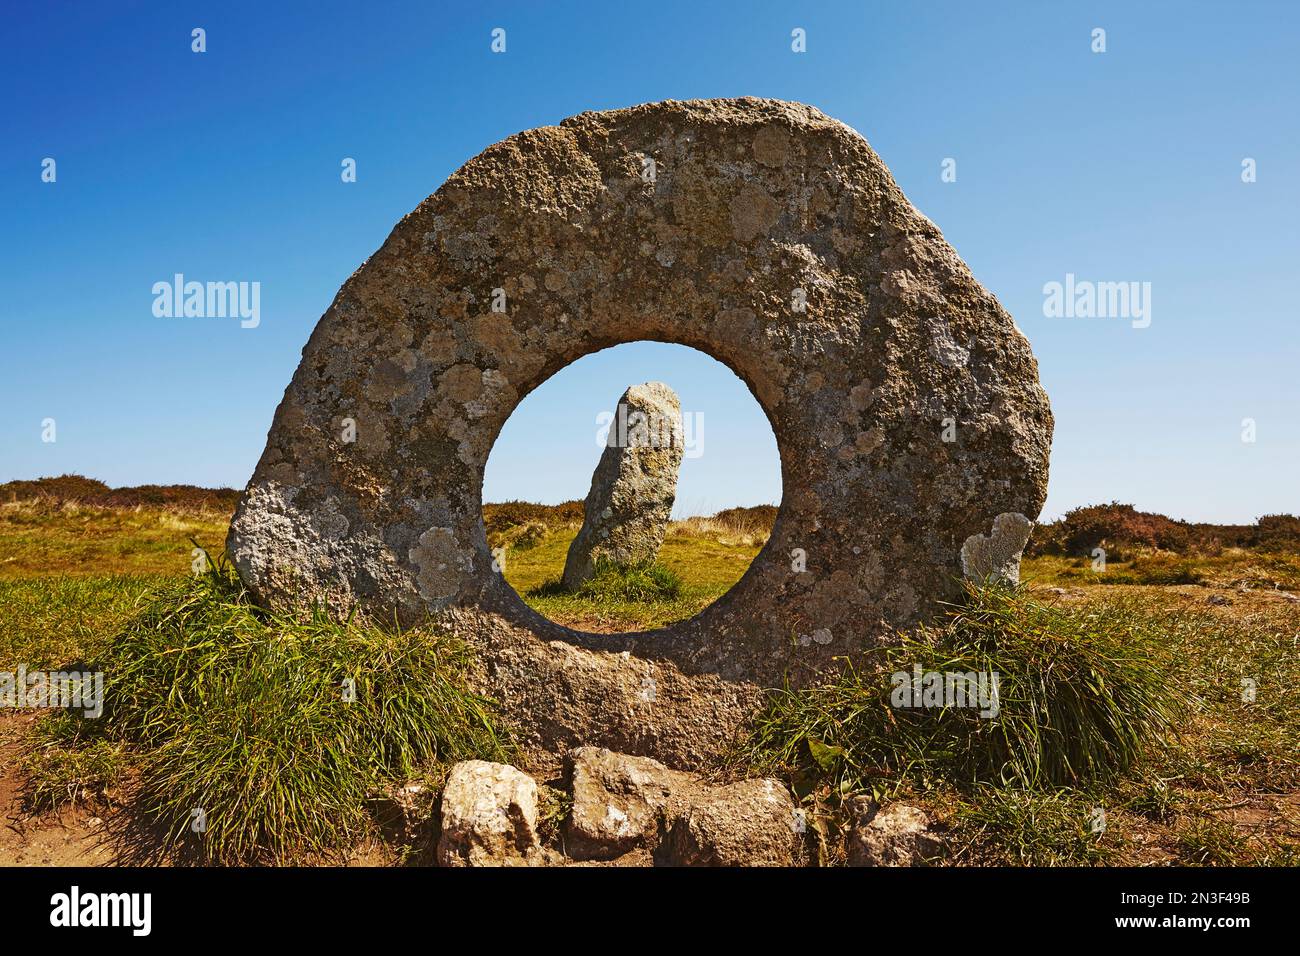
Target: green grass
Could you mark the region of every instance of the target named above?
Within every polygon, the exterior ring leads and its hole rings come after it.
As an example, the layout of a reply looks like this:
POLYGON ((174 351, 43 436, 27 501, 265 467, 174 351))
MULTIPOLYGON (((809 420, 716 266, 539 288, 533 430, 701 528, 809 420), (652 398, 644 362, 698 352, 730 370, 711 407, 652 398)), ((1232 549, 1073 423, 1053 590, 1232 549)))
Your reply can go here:
POLYGON ((1022 580, 1043 585, 1087 586, 1098 585, 1161 585, 1198 584, 1221 587, 1244 587, 1272 590, 1300 591, 1300 555, 1228 548, 1216 555, 1188 555, 1150 549, 1128 548, 1124 560, 1108 560, 1103 571, 1096 571, 1090 558, 1049 555, 1027 558, 1022 563, 1022 580))
POLYGON ((734 541, 724 536, 691 533, 683 528, 671 526, 653 569, 625 575, 608 574, 576 593, 570 593, 557 586, 570 545, 578 528, 564 525, 539 536, 534 528, 524 538, 526 547, 507 546, 504 573, 507 581, 532 608, 553 621, 578 629, 596 631, 630 631, 662 627, 693 616, 719 598, 738 581, 761 548, 761 542, 748 538, 734 541))
POLYGON ((1215 866, 1231 866, 1237 861, 1244 847, 1242 838, 1229 823, 1215 819, 1199 819, 1180 831, 1176 842, 1184 862, 1190 865, 1215 866))
POLYGON ((189 574, 194 553, 190 538, 219 543, 224 542, 230 515, 224 511, 145 508, 118 508, 39 501, 0 502, 0 580, 68 575, 137 574, 189 574))
POLYGON ((1300 785, 1300 709, 1294 705, 1294 689, 1300 686, 1300 656, 1295 653, 1300 607, 1277 600, 1259 600, 1249 608, 1212 608, 1150 586, 1087 589, 1081 598, 1051 608, 1028 593, 980 593, 968 608, 956 609, 946 626, 901 636, 899 644, 820 688, 777 692, 737 759, 746 772, 783 773, 810 805, 833 808, 849 793, 866 791, 920 802, 948 822, 958 863, 1061 865, 1177 863, 1183 865, 1293 865, 1300 855, 1293 812, 1286 809, 1300 785), (925 667, 979 667, 981 653, 1003 671, 1003 730, 964 712, 900 711, 889 706, 886 674, 919 658, 925 667), (1218 813, 1222 807, 1245 807, 1255 823, 1236 827, 1218 813), (1007 679, 1032 675, 1033 694, 1022 695, 1007 679), (1243 700, 1242 678, 1256 682, 1255 700, 1243 700), (1106 813, 1104 831, 1093 829, 1093 814, 1099 807, 1106 813))
MULTIPOLYGON (((818 819, 834 820, 842 795, 865 791, 917 801, 945 821, 958 863, 1061 864, 1138 863, 1293 865, 1300 863, 1293 798, 1300 785, 1299 608, 1263 591, 1300 589, 1300 555, 1229 549, 1209 556, 1129 549, 1098 576, 1086 559, 1045 557, 1026 560, 1023 577, 1035 583, 1072 586, 1069 594, 917 632, 806 695, 778 695, 745 754, 745 771, 786 774, 818 819), (929 666, 1002 667, 1003 730, 967 713, 896 712, 873 680, 898 661, 890 653, 910 654, 929 666), (1152 662, 1183 706, 1175 734, 1134 729, 1133 699, 1119 690, 1128 660, 1152 662), (1222 588, 1252 587, 1223 606, 1207 606, 1203 588, 1149 586, 1194 580, 1222 588), (1102 695, 1078 679, 1090 661, 1106 681, 1102 695), (1038 674, 1023 691, 1005 683, 1010 673, 1038 674), (1242 700, 1242 679, 1256 682, 1256 700, 1242 700), (1097 807, 1107 812, 1104 833, 1090 826, 1097 807), (1086 728, 1074 743, 1062 739, 1066 726, 1086 728), (1048 721, 1029 710, 1032 701, 1047 703, 1048 721), (1053 631, 1034 646, 1035 628, 1053 631)), ((300 859, 344 852, 368 828, 373 795, 400 780, 437 781, 449 760, 511 753, 485 702, 465 690, 463 649, 424 629, 394 635, 358 622, 291 621, 256 610, 227 571, 192 580, 190 534, 213 544, 225 539, 224 514, 19 503, 0 506, 0 668, 60 669, 85 660, 106 668, 109 712, 98 722, 60 713, 23 727, 21 758, 28 808, 41 810, 111 793, 132 799, 131 813, 161 821, 161 846, 215 862, 300 859), (344 705, 338 692, 344 675, 357 678, 358 701, 344 705), (208 829, 201 837, 189 830, 194 808, 206 810, 208 829)), ((548 594, 538 588, 559 576, 576 525, 539 506, 515 506, 523 521, 500 521, 488 540, 507 548, 506 578, 535 608, 555 620, 587 630, 638 630, 689 618, 732 586, 759 552, 764 530, 708 519, 673 523, 659 557, 659 580, 608 580, 583 595, 548 594)), ((553 829, 567 813, 562 794, 548 794, 544 815, 553 829)))
POLYGON ((841 791, 880 788, 883 781, 940 779, 970 785, 989 782, 1030 787, 1087 783, 1110 778, 1133 767, 1146 741, 1168 735, 1188 697, 1167 679, 1168 663, 1154 649, 1144 618, 1111 609, 1065 609, 1037 601, 1026 589, 967 587, 967 603, 951 609, 944 624, 900 635, 898 643, 880 647, 857 666, 846 666, 836 680, 809 689, 776 691, 758 722, 752 749, 759 762, 773 762, 803 774, 828 776, 841 791), (893 706, 891 673, 911 673, 915 664, 927 671, 999 674, 1000 713, 990 720, 974 708, 933 709, 893 706))
POLYGON ((20 769, 25 781, 25 805, 29 811, 38 813, 56 810, 67 805, 103 796, 122 781, 127 772, 126 748, 121 742, 83 734, 79 719, 72 714, 57 713, 38 723, 31 744, 21 759, 20 769))
POLYGON ((956 805, 953 816, 958 849, 954 862, 985 865, 1060 866, 1098 865, 1116 861, 1121 848, 1106 838, 1104 829, 1098 826, 1098 800, 1086 791, 1069 788, 1048 791, 990 786, 981 786, 956 805))
POLYGON ((118 628, 144 607, 152 591, 167 579, 154 575, 113 575, 101 572, 93 575, 69 575, 0 580, 0 670, 13 670, 23 663, 31 670, 52 669, 83 659, 102 649, 118 628))
POLYGON ((203 576, 167 587, 89 663, 105 673, 106 710, 102 720, 68 724, 67 736, 94 746, 97 739, 124 743, 138 775, 137 807, 161 826, 160 851, 191 851, 211 862, 281 861, 345 851, 367 828, 366 802, 383 786, 415 775, 428 764, 472 758, 501 759, 509 746, 493 722, 489 703, 465 689, 465 651, 442 634, 427 630, 395 632, 356 621, 340 624, 321 613, 299 621, 256 609, 229 567, 222 563, 203 576), (207 829, 196 835, 192 823, 203 818, 207 829), (348 680, 355 692, 353 700, 344 699, 348 680))
POLYGON ((683 583, 679 575, 664 565, 655 563, 641 566, 623 567, 606 562, 597 562, 592 576, 575 589, 569 590, 559 578, 549 581, 526 593, 525 598, 572 597, 600 605, 633 603, 648 603, 677 600, 682 595, 683 583))
MULTIPOLYGON (((194 533, 210 542, 224 539, 224 517, 159 509, 116 509, 42 503, 9 503, 0 517, 0 666, 56 669, 78 661, 106 672, 106 714, 99 722, 61 713, 41 720, 20 761, 30 810, 48 810, 103 795, 127 779, 135 814, 158 825, 154 851, 226 863, 342 852, 369 826, 368 806, 377 791, 403 779, 436 777, 443 762, 467 758, 506 759, 511 746, 492 721, 490 705, 467 691, 463 679, 465 652, 437 633, 422 630, 394 633, 359 622, 342 625, 322 617, 299 622, 256 609, 225 565, 197 578, 190 575, 194 533), (344 676, 356 680, 357 701, 345 704, 340 696, 344 676), (207 824, 201 836, 191 829, 198 810, 207 824)), ((629 629, 690 617, 734 584, 759 549, 755 541, 729 542, 671 532, 659 564, 623 575, 606 568, 578 594, 530 597, 540 605, 570 609, 574 619, 629 629)), ((558 575, 575 530, 532 522, 508 531, 513 581, 522 588, 558 575)))

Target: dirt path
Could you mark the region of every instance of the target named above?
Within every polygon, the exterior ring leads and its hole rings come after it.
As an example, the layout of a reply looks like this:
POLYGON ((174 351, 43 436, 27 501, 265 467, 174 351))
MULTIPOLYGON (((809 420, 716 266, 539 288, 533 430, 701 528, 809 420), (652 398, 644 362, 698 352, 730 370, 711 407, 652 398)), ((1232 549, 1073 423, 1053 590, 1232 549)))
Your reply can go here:
MULTIPOLYGON (((110 866, 135 864, 123 861, 122 834, 128 832, 126 808, 117 802, 78 803, 57 813, 31 814, 24 809, 24 782, 20 765, 22 755, 36 722, 46 715, 41 712, 0 710, 0 866, 110 866)), ((357 847, 345 863, 349 866, 392 866, 399 862, 396 852, 381 842, 371 841, 357 847)))
POLYGON ((111 864, 114 854, 107 841, 104 821, 93 809, 79 805, 57 814, 33 816, 24 812, 19 761, 24 743, 33 725, 42 715, 28 712, 0 712, 0 866, 98 866, 111 864))

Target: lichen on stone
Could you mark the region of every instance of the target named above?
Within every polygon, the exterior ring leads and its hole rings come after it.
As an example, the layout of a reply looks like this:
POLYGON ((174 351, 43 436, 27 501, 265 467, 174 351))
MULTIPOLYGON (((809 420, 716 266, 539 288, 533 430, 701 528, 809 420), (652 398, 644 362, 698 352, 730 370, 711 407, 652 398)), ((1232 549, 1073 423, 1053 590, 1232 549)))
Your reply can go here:
POLYGON ((889 634, 933 615, 955 595, 962 573, 1007 572, 1022 525, 995 524, 1008 514, 1036 518, 1045 496, 1052 417, 1029 344, 996 299, 978 283, 935 225, 913 208, 863 137, 812 107, 775 100, 744 98, 661 103, 582 115, 510 137, 471 160, 410 214, 345 284, 311 336, 232 524, 229 547, 244 583, 266 605, 307 605, 314 600, 408 626, 435 617, 474 646, 482 684, 538 742, 599 744, 688 766, 723 748, 770 685, 806 681, 889 634), (581 635, 548 623, 529 610, 492 567, 480 512, 483 468, 495 437, 518 402, 563 366, 604 347, 642 339, 674 342, 705 351, 741 376, 767 413, 781 453, 785 498, 770 542, 733 590, 692 620, 646 635, 581 635), (640 696, 647 678, 659 688, 652 706, 640 696), (344 441, 339 421, 353 420, 357 439, 344 441), (944 419, 956 422, 956 441, 943 440, 944 419), (794 571, 788 556, 799 547, 807 565, 794 571), (654 159, 653 183, 642 178, 644 157, 654 159))

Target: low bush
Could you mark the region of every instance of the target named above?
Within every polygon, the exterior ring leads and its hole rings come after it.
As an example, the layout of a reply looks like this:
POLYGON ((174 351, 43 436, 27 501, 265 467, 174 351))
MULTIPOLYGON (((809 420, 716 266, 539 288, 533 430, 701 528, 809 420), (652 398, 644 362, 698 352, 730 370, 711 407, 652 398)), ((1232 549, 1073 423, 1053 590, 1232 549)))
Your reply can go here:
POLYGON ((186 509, 214 510, 232 512, 237 504, 240 494, 239 490, 230 488, 207 488, 190 485, 145 485, 113 489, 100 481, 77 475, 66 475, 8 482, 0 485, 0 501, 44 500, 111 508, 163 507, 186 509))

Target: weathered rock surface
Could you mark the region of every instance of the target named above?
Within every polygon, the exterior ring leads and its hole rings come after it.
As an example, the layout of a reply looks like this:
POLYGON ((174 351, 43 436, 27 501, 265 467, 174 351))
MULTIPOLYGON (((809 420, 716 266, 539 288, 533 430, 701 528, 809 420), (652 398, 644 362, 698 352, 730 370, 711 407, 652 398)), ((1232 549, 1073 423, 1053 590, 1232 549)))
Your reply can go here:
POLYGON ((672 770, 651 758, 615 753, 599 747, 579 747, 565 755, 565 787, 573 798, 560 845, 543 844, 538 831, 538 788, 532 777, 508 765, 469 760, 453 766, 440 800, 441 828, 436 861, 443 866, 541 866, 610 861, 623 865, 710 866, 780 866, 804 862, 804 826, 786 786, 775 779, 751 779, 724 785, 713 784, 691 773, 672 770))
POLYGON ((1020 513, 1003 513, 994 518, 991 535, 975 534, 966 539, 961 550, 962 574, 970 580, 982 583, 998 581, 1018 583, 1021 558, 1033 528, 1033 522, 1020 513))
POLYGON ((943 852, 944 846, 942 838, 932 832, 930 818, 923 810, 897 802, 882 808, 868 797, 858 797, 850 807, 852 822, 848 838, 847 853, 849 866, 892 866, 903 867, 924 865, 943 852))
POLYGON ((599 563, 627 567, 652 563, 658 555, 673 506, 683 451, 680 404, 676 393, 663 382, 650 382, 630 387, 618 401, 603 453, 595 470, 584 506, 584 521, 567 554, 562 583, 573 590, 592 577, 599 563))
POLYGON ((537 831, 537 785, 531 777, 508 765, 475 760, 458 763, 452 768, 441 798, 441 828, 436 857, 441 866, 502 866, 540 865, 546 862, 537 831))
POLYGON ((340 612, 356 607, 411 625, 435 616, 475 648, 481 688, 499 700, 530 744, 558 749, 592 743, 690 768, 723 751, 770 685, 807 682, 892 631, 932 615, 953 596, 964 543, 1008 512, 1036 518, 1045 496, 1052 418, 1028 343, 996 299, 980 286, 934 224, 913 209, 864 138, 807 105, 748 98, 662 103, 581 116, 511 137, 476 156, 398 225, 377 252, 347 281, 314 331, 272 424, 267 445, 234 518, 228 544, 241 578, 260 601, 281 607, 322 600, 340 612), (601 348, 645 338, 701 348, 745 380, 769 417, 779 447, 785 484, 781 512, 768 545, 729 594, 690 621, 646 635, 583 635, 552 624, 530 611, 493 568, 481 516, 480 483, 491 444, 520 400, 563 366, 601 348))
POLYGON ((778 780, 756 779, 705 789, 669 819, 663 839, 655 853, 656 864, 671 866, 789 866, 796 864, 802 842, 800 820, 789 792, 778 780))
POLYGON ((573 858, 580 860, 613 859, 639 846, 652 845, 658 839, 665 808, 675 799, 680 800, 702 789, 691 775, 669 769, 651 758, 630 756, 595 747, 582 747, 569 752, 566 762, 573 803, 565 829, 565 852, 573 858))

